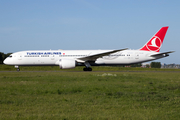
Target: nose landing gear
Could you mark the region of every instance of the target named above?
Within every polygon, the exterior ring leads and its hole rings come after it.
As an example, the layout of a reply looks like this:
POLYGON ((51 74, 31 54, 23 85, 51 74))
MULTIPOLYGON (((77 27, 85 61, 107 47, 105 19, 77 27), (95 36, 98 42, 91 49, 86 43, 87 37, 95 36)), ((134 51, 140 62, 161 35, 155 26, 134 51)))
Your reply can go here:
POLYGON ((19 66, 15 66, 16 69, 17 67, 17 71, 21 71, 20 70, 19 66))

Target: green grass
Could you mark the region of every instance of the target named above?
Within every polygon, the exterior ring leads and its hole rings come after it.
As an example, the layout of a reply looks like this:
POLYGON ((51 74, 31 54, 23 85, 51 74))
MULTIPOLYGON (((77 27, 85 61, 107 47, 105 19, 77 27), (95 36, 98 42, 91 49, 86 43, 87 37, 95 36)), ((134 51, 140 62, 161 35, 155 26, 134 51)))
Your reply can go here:
POLYGON ((139 120, 140 119, 144 120, 149 119, 153 120, 156 119, 180 119, 180 76, 179 72, 73 72, 69 71, 65 72, 51 71, 53 72, 43 71, 39 72, 33 71, 31 72, 0 72, 0 119, 6 120, 15 119, 21 120, 28 119, 56 119, 60 120, 83 119, 135 119, 139 120))
MULTIPOLYGON (((180 71, 180 69, 166 69, 152 68, 148 68, 132 67, 123 67, 117 66, 111 67, 107 66, 109 67, 105 66, 92 66, 93 71, 180 71)), ((23 71, 83 71, 84 66, 79 66, 73 69, 63 69, 63 70, 58 67, 60 66, 20 66, 20 70, 23 71)), ((0 64, 0 71, 16 71, 16 68, 13 66, 11 66, 0 64)))

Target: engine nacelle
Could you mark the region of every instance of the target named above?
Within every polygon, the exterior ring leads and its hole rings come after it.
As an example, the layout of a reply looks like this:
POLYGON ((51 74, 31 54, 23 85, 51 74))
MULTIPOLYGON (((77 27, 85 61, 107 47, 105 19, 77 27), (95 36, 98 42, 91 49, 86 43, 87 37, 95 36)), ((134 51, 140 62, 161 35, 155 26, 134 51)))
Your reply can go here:
POLYGON ((70 69, 75 68, 76 64, 76 61, 72 59, 60 59, 59 61, 59 65, 60 69, 70 69))

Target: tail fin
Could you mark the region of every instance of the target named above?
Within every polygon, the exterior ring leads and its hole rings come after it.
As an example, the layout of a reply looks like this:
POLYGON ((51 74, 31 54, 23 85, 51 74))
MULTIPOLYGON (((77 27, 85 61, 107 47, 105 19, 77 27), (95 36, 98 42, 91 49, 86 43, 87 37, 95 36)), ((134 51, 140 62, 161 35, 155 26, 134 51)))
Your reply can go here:
POLYGON ((168 26, 166 27, 162 27, 149 41, 139 50, 148 51, 152 51, 159 52, 162 44, 168 28, 168 26))

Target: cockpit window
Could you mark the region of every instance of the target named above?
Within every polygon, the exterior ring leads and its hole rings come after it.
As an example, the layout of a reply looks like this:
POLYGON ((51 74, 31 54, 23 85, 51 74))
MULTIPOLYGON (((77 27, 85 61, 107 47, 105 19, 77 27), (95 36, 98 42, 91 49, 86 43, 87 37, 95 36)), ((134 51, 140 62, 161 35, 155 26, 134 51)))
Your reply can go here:
POLYGON ((8 56, 11 58, 12 56, 13 55, 8 56))

